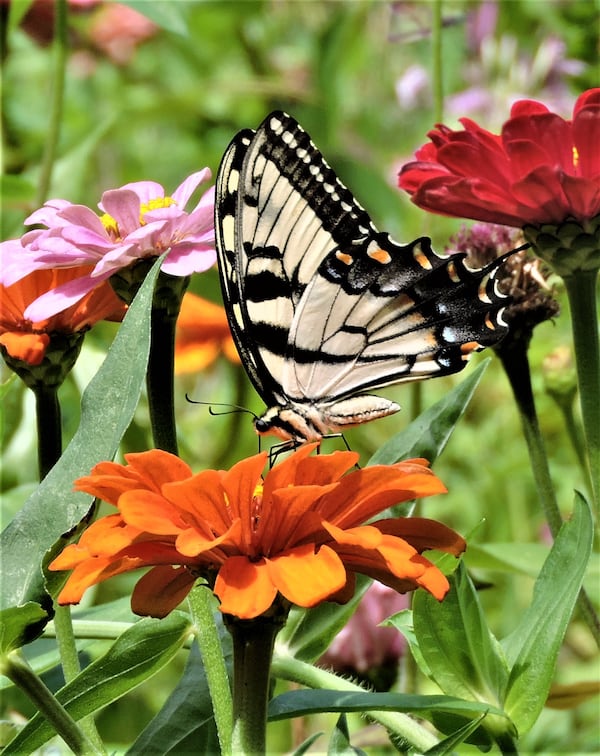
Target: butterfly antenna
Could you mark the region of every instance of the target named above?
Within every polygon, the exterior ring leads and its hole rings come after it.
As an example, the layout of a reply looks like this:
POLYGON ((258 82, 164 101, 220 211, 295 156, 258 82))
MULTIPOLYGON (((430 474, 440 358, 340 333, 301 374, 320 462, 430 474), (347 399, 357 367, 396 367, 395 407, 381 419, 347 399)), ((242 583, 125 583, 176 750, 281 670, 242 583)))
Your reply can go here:
POLYGON ((257 415, 249 409, 238 405, 227 403, 220 403, 200 401, 191 399, 187 393, 185 396, 186 400, 190 403, 201 405, 208 406, 209 412, 212 416, 219 416, 237 413, 246 413, 251 415, 255 420, 259 419, 257 415), (226 407, 227 411, 217 411, 213 410, 213 407, 226 407))

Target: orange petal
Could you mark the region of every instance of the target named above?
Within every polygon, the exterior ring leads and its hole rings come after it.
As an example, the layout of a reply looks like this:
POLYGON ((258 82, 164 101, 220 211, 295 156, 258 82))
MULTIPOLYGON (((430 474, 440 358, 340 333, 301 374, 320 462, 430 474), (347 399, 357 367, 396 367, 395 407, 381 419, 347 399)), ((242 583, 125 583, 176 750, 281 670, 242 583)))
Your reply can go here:
POLYGON ((166 565, 154 568, 144 575, 137 583, 133 591, 131 602, 132 611, 139 615, 163 618, 179 605, 185 598, 193 586, 196 579, 186 567, 173 568, 166 565))
POLYGON ((444 551, 457 556, 463 553, 466 548, 466 541, 456 532, 439 522, 431 519, 412 517, 405 518, 393 518, 376 521, 372 525, 384 533, 402 538, 409 543, 420 553, 426 550, 433 549, 444 551))
POLYGON ((0 335, 0 343, 12 358, 20 360, 34 366, 38 365, 43 361, 47 347, 50 342, 50 338, 48 334, 10 332, 6 332, 0 335))
POLYGON ((330 547, 322 546, 316 554, 312 543, 293 549, 289 553, 267 560, 267 568, 272 581, 277 588, 289 601, 300 606, 307 607, 314 606, 338 591, 346 584, 346 570, 338 555, 330 547))
POLYGON ((367 520, 392 505, 419 497, 446 492, 446 488, 436 476, 427 468, 410 462, 393 466, 376 466, 362 469, 345 476, 334 491, 324 499, 319 509, 324 519, 343 528, 353 527, 367 520))
POLYGON ((216 470, 205 470, 185 480, 162 486, 162 494, 171 501, 173 505, 186 514, 186 520, 190 526, 194 526, 200 533, 204 533, 208 536, 212 533, 222 533, 227 531, 231 525, 233 519, 233 515, 225 497, 225 493, 222 483, 222 475, 216 470))
POLYGON ((142 531, 154 535, 176 535, 187 528, 187 524, 176 507, 164 497, 149 490, 137 490, 125 492, 119 499, 118 506, 124 521, 129 525, 142 531))
POLYGON ((220 608, 223 613, 234 615, 243 619, 251 619, 260 615, 269 609, 277 594, 277 590, 272 582, 266 567, 265 561, 253 562, 242 556, 230 557, 220 570, 215 583, 214 592, 219 598, 221 602, 220 608))
POLYGON ((69 577, 58 597, 58 603, 62 605, 79 603, 86 589, 115 575, 136 569, 145 565, 143 561, 139 559, 125 557, 115 560, 111 557, 103 557, 99 558, 90 558, 78 565, 69 577))
POLYGON ((222 476, 222 484, 227 496, 233 518, 240 517, 244 525, 253 521, 254 516, 253 509, 253 503, 257 486, 262 480, 262 474, 267 458, 267 451, 245 459, 237 463, 227 472, 222 476))

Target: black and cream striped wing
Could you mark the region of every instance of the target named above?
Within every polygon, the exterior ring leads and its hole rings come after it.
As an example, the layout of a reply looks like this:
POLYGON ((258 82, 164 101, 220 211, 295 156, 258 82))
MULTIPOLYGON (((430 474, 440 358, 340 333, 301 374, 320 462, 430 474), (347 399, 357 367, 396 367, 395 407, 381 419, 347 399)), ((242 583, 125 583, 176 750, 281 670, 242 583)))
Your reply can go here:
POLYGON ((467 269, 460 255, 441 257, 433 252, 427 237, 402 246, 376 230, 368 215, 337 177, 300 125, 286 113, 274 112, 254 131, 245 130, 236 136, 223 157, 217 180, 216 229, 222 287, 233 335, 245 365, 259 393, 269 406, 291 402, 323 406, 380 386, 460 371, 472 351, 496 342, 506 330, 500 315, 505 301, 495 291, 491 271, 467 269))

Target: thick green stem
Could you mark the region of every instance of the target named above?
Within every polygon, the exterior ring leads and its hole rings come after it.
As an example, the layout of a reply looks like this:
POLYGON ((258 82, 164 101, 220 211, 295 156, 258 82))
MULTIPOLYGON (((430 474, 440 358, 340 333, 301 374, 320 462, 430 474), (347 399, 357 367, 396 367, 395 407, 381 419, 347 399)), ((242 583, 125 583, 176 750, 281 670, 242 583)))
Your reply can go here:
POLYGON ((545 449, 539 426, 532 387, 526 342, 522 339, 514 339, 507 345, 505 341, 497 351, 510 383, 520 416, 521 423, 529 454, 532 470, 541 504, 553 537, 555 538, 563 522, 556 498, 545 449))
POLYGON ((51 90, 50 116, 47 131, 44 151, 38 184, 36 204, 41 206, 48 197, 61 126, 64 97, 64 87, 66 66, 68 51, 67 0, 55 0, 54 8, 53 76, 51 90))
POLYGON ((104 754, 103 750, 95 746, 85 735, 81 729, 55 697, 17 652, 13 652, 3 658, 0 668, 1 673, 10 679, 19 689, 23 691, 34 704, 39 712, 46 718, 58 734, 75 754, 104 754))
POLYGON ((38 446, 38 466, 39 477, 42 481, 61 456, 62 447, 61 412, 58 396, 58 385, 46 385, 40 382, 33 387, 36 403, 36 415, 38 446))
MULTIPOLYGON (((563 522, 556 498, 548 464, 545 448, 539 426, 531 380, 527 349, 528 345, 526 339, 518 339, 502 342, 501 347, 496 350, 501 360, 511 386, 519 412, 523 431, 529 453, 530 461, 540 501, 553 537, 555 539, 563 522)), ((577 605, 584 620, 590 629, 598 645, 600 645, 600 621, 586 592, 582 587, 579 595, 577 605)))
POLYGON ((237 756, 261 755, 266 753, 266 728, 272 655, 275 638, 282 625, 281 621, 268 617, 260 617, 255 620, 239 620, 229 617, 228 627, 233 640, 234 665, 233 722, 232 742, 233 752, 237 756))
POLYGON ((600 505, 600 347, 596 292, 597 270, 591 271, 579 271, 570 276, 564 278, 571 314, 573 337, 583 424, 588 450, 588 460, 596 514, 598 518, 600 505))
MULTIPOLYGON (((274 676, 298 683, 309 688, 356 692, 364 693, 365 689, 347 679, 343 679, 332 673, 284 654, 276 654, 272 664, 272 672, 274 676)), ((439 741, 431 732, 409 716, 398 712, 372 711, 366 713, 370 719, 376 721, 386 728, 389 732, 405 740, 418 752, 422 753, 435 746, 439 741)))
POLYGON ((232 699, 228 676, 213 610, 212 594, 207 586, 199 585, 192 590, 188 597, 188 603, 196 628, 196 635, 203 662, 212 703, 216 726, 222 755, 227 756, 232 753, 231 732, 233 718, 232 707, 232 699))
POLYGON ((189 283, 189 278, 178 278, 160 272, 158 277, 151 314, 151 339, 147 378, 147 389, 150 419, 155 447, 178 455, 178 447, 176 431, 174 405, 174 359, 176 324, 183 295, 189 283))

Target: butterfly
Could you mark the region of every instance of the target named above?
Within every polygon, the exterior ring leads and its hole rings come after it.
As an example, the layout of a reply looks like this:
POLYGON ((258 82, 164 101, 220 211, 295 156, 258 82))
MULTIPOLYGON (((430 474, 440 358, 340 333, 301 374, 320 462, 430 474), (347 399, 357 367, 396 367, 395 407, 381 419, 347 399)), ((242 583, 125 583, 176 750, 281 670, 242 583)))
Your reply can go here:
POLYGON ((427 236, 402 245, 376 229, 369 216, 339 179, 295 118, 276 110, 255 130, 240 130, 223 155, 216 182, 215 223, 218 260, 223 297, 232 334, 246 371, 268 409, 255 420, 255 431, 295 443, 320 440, 324 435, 397 412, 401 408, 394 402, 367 392, 389 385, 461 371, 472 353, 499 341, 507 330, 501 313, 508 300, 497 291, 494 279, 495 265, 475 270, 466 267, 461 253, 443 257, 435 253, 427 236))

